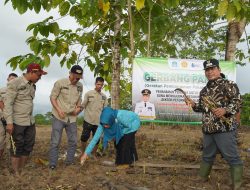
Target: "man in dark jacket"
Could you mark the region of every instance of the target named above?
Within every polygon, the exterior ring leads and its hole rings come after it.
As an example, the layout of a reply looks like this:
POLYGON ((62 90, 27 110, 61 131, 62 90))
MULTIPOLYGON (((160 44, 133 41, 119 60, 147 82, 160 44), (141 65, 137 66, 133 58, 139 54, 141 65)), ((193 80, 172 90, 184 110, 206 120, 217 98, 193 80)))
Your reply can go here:
POLYGON ((232 182, 233 182, 233 189, 239 189, 241 185, 242 181, 243 165, 238 152, 236 137, 236 130, 238 126, 235 115, 239 110, 240 105, 241 101, 239 90, 236 84, 232 81, 230 81, 221 77, 221 70, 219 66, 219 61, 215 59, 211 59, 203 62, 206 78, 207 76, 208 81, 205 87, 201 90, 198 104, 192 100, 188 98, 185 99, 186 103, 191 105, 194 111, 203 113, 202 121, 203 125, 202 127, 203 135, 203 148, 202 162, 200 168, 200 175, 204 181, 208 180, 209 175, 215 158, 218 151, 221 153, 223 158, 227 161, 230 166, 232 182))

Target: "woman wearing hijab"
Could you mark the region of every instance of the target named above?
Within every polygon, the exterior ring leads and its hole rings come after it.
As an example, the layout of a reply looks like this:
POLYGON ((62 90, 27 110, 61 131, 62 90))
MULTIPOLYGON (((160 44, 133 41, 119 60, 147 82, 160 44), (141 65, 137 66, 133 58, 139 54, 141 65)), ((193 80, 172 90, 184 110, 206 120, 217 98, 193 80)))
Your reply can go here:
POLYGON ((100 138, 103 133, 103 146, 104 150, 108 145, 108 141, 113 140, 115 141, 116 155, 116 160, 115 162, 118 168, 125 169, 129 167, 134 161, 138 160, 137 152, 135 145, 135 132, 139 129, 140 125, 140 120, 138 115, 131 111, 123 110, 116 110, 109 107, 105 107, 102 112, 100 119, 100 123, 94 136, 83 154, 80 159, 82 166, 86 160, 91 153, 96 144, 100 138))

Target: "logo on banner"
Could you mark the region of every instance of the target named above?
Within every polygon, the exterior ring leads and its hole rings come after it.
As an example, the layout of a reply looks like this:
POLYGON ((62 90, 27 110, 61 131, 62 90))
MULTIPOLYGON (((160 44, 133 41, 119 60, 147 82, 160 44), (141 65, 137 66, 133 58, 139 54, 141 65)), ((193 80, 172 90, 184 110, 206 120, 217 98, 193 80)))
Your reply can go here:
POLYGON ((202 65, 203 61, 201 60, 189 60, 173 59, 169 58, 171 59, 168 59, 168 63, 170 68, 172 69, 189 70, 203 70, 203 63, 202 65))
POLYGON ((188 66, 188 62, 186 60, 182 60, 180 65, 181 65, 182 68, 187 68, 188 66))
POLYGON ((199 63, 191 62, 191 66, 192 68, 196 68, 200 69, 201 68, 199 63))
POLYGON ((176 61, 172 61, 171 64, 172 67, 177 68, 178 67, 178 63, 176 61))

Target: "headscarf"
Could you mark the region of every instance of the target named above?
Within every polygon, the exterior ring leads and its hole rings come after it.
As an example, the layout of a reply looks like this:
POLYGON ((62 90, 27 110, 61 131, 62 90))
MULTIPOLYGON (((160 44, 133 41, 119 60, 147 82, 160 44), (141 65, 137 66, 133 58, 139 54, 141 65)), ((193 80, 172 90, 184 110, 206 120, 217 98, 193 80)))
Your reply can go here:
POLYGON ((122 129, 119 123, 119 122, 116 121, 118 110, 113 109, 109 107, 105 107, 102 112, 101 116, 100 117, 100 123, 103 127, 104 128, 103 147, 106 148, 109 140, 115 139, 117 145, 122 136, 122 129), (110 126, 109 128, 105 128, 104 125, 105 124, 106 124, 110 126))

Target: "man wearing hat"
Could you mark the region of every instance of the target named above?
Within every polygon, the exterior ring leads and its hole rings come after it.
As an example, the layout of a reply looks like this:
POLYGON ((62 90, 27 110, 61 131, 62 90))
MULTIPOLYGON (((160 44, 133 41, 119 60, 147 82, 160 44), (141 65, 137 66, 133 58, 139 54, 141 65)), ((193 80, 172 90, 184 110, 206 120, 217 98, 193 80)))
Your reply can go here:
POLYGON ((65 161, 66 165, 74 164, 74 156, 76 151, 77 143, 77 127, 76 122, 77 116, 81 111, 81 100, 83 88, 82 83, 78 80, 82 79, 83 71, 82 67, 78 65, 73 65, 69 73, 69 77, 61 79, 55 82, 55 83, 50 96, 51 103, 53 107, 52 110, 53 117, 52 122, 52 129, 51 138, 49 159, 49 163, 50 169, 55 169, 57 164, 58 158, 58 151, 62 135, 63 129, 65 129, 67 134, 68 142, 67 156, 65 161))
POLYGON ((203 62, 206 78, 207 76, 208 81, 205 87, 200 92, 199 102, 197 104, 189 98, 185 99, 186 103, 191 105, 194 111, 203 113, 202 121, 203 141, 203 147, 202 162, 200 168, 200 176, 202 181, 207 181, 215 158, 217 153, 220 152, 223 158, 227 161, 230 166, 231 176, 233 187, 233 189, 239 189, 241 185, 242 181, 243 165, 238 150, 236 138, 236 130, 238 125, 235 114, 239 112, 239 108, 241 103, 241 99, 238 87, 233 81, 230 81, 221 77, 221 70, 219 66, 219 61, 215 59, 211 59, 203 62))
POLYGON ((140 119, 145 120, 154 120, 156 118, 155 113, 155 108, 154 104, 149 102, 149 100, 151 92, 149 89, 144 89, 141 91, 142 95, 142 101, 137 103, 136 104, 135 109, 135 113, 137 113, 139 115, 140 119))
POLYGON ((7 125, 6 130, 11 136, 15 145, 11 147, 11 157, 12 167, 15 175, 19 175, 22 169, 25 165, 30 154, 32 152, 35 141, 35 134, 36 134, 34 117, 32 116, 33 108, 33 100, 35 96, 35 92, 36 88, 35 83, 39 81, 42 75, 46 75, 48 72, 43 71, 40 65, 36 63, 32 63, 27 66, 27 72, 22 76, 10 81, 7 85, 7 89, 4 101, 4 108, 3 112, 7 125))

